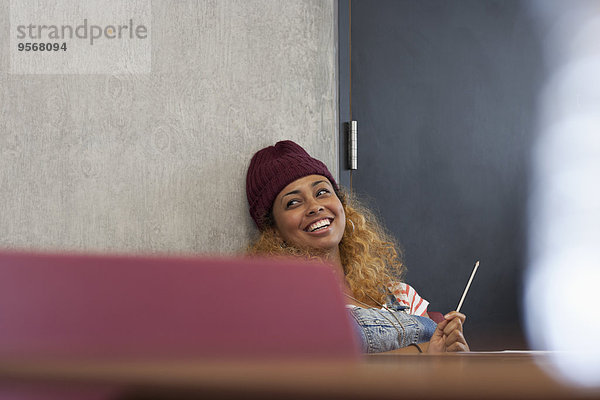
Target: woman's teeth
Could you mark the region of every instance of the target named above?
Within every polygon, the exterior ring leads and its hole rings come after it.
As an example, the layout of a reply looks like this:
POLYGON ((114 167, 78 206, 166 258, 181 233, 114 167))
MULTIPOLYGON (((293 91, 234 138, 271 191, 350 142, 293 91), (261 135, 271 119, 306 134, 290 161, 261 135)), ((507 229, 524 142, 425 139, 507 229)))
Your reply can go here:
POLYGON ((310 232, 314 232, 315 231, 329 226, 330 225, 330 221, 327 219, 322 219, 324 220, 320 220, 310 225, 307 230, 310 232))

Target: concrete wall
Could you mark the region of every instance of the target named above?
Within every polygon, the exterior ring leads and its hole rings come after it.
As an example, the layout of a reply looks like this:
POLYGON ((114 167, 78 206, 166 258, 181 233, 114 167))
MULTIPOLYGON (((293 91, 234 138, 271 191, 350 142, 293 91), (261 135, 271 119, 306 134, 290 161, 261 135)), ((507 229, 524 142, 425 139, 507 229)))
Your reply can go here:
POLYGON ((152 2, 152 72, 148 74, 93 75, 89 74, 20 75, 10 73, 9 28, 10 0, 0 0, 0 199, 0 248, 166 253, 232 252, 244 247, 254 229, 248 215, 245 194, 245 170, 254 151, 287 137, 304 145, 311 154, 323 160, 337 176, 337 114, 335 8, 334 0, 297 1, 261 0, 152 2))

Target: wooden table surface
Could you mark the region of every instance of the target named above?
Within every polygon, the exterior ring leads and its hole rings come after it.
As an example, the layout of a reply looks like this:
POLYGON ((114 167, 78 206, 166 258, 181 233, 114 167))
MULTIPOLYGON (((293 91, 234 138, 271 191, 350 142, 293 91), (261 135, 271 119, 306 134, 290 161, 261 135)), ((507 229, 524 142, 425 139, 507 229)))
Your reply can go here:
POLYGON ((544 372, 540 365, 550 365, 547 355, 500 353, 484 354, 467 353, 463 354, 428 355, 389 355, 367 356, 357 361, 326 360, 266 361, 161 361, 135 362, 97 361, 93 362, 71 361, 0 361, 0 398, 39 399, 69 398, 86 399, 261 398, 380 399, 406 398, 415 399, 551 399, 600 398, 600 388, 588 389, 565 386, 544 372))

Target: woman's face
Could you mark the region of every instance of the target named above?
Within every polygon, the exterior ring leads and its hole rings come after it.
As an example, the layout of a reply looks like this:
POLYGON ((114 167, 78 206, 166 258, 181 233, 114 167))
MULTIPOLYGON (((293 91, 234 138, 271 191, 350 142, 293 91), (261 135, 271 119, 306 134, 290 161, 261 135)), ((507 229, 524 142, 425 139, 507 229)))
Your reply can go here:
POLYGON ((345 229, 345 215, 343 207, 330 182, 326 177, 319 175, 310 175, 296 180, 285 187, 277 196, 273 205, 273 214, 276 228, 285 242, 301 247, 309 247, 337 251, 345 229))

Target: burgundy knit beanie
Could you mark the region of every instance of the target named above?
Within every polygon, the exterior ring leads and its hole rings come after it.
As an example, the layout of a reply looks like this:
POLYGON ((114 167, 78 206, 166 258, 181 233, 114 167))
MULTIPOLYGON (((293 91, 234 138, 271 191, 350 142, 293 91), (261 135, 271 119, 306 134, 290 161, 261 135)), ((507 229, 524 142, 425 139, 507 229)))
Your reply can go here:
POLYGON ((327 177, 337 190, 337 184, 325 164, 318 160, 311 157, 301 146, 290 140, 277 142, 274 146, 266 147, 256 153, 252 158, 248 169, 246 183, 246 190, 250 213, 259 229, 264 229, 267 221, 265 219, 272 207, 274 201, 278 194, 290 183, 302 177, 315 174, 327 177))

